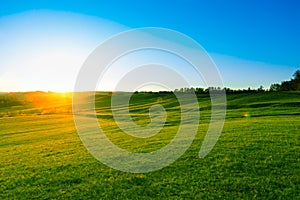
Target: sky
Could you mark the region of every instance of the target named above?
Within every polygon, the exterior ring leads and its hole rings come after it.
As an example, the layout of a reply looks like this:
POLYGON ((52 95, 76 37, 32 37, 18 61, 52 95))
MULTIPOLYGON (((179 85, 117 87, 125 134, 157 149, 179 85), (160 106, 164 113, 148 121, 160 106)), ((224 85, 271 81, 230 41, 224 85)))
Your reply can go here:
MULTIPOLYGON (((267 88, 273 83, 290 79, 295 71, 300 68, 300 22, 300 1, 294 0, 250 0, 241 1, 237 0, 220 1, 214 0, 205 1, 197 0, 153 0, 149 1, 137 0, 112 1, 90 0, 59 1, 55 0, 33 1, 0 0, 0 91, 31 91, 35 90, 56 91, 73 91, 76 76, 87 57, 99 44, 115 34, 132 28, 151 27, 159 27, 171 29, 183 33, 196 41, 209 53, 219 70, 225 86, 233 88, 256 88, 262 85, 267 88)), ((111 79, 107 78, 107 82, 116 82, 113 76, 111 79)), ((111 90, 110 86, 100 88, 111 90)), ((188 66, 182 65, 183 70, 188 66)))

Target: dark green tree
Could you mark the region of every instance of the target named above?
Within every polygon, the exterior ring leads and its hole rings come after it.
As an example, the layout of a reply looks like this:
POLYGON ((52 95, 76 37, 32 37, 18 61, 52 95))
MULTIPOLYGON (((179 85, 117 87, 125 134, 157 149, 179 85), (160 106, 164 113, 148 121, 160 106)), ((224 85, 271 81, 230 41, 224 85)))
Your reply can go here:
POLYGON ((299 91, 300 89, 300 70, 298 70, 293 74, 293 78, 289 81, 283 81, 281 84, 280 90, 285 91, 299 91))
POLYGON ((276 83, 273 84, 272 83, 269 89, 269 91, 279 91, 281 86, 280 84, 276 83))

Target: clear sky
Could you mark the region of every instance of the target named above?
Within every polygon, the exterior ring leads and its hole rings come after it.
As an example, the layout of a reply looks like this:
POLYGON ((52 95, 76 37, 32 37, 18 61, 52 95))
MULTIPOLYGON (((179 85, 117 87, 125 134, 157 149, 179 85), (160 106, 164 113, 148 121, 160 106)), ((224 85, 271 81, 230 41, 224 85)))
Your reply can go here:
POLYGON ((220 70, 225 86, 235 88, 259 87, 261 85, 268 87, 272 83, 290 79, 294 71, 300 68, 300 1, 296 0, 230 0, 226 1, 218 0, 209 0, 205 1, 197 0, 128 0, 118 1, 84 0, 62 1, 53 0, 33 1, 0 0, 0 91, 49 90, 72 90, 73 79, 64 78, 75 76, 80 66, 88 54, 102 41, 109 36, 125 29, 151 26, 169 28, 183 33, 194 39, 204 47, 211 55, 220 70))

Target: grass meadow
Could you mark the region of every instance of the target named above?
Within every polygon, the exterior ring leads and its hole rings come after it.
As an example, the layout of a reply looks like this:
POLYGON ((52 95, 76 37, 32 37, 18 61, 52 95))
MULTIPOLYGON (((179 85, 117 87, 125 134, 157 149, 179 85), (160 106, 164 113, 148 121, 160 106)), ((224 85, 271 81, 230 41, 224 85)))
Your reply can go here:
MULTIPOLYGON (((223 131, 221 136, 214 148, 204 159, 199 159, 198 154, 210 121, 210 99, 208 95, 199 95, 200 115, 200 125, 195 139, 189 149, 176 161, 163 169, 149 173, 139 174, 126 173, 111 168, 97 161, 84 147, 76 131, 72 113, 72 93, 55 93, 34 92, 30 93, 0 93, 0 199, 181 199, 300 199, 300 92, 267 92, 255 94, 233 94, 227 95, 227 113, 223 131)), ((97 93, 95 106, 98 119, 108 138, 118 146, 133 152, 148 152, 160 148, 169 143, 178 128, 180 117, 178 117, 179 105, 173 94, 146 93, 135 94, 131 97, 130 106, 130 115, 137 124, 146 125, 150 120, 148 111, 151 104, 158 102, 163 105, 167 111, 167 120, 163 129, 157 136, 146 139, 137 139, 130 137, 122 132, 115 123, 109 106, 111 93, 97 93)))

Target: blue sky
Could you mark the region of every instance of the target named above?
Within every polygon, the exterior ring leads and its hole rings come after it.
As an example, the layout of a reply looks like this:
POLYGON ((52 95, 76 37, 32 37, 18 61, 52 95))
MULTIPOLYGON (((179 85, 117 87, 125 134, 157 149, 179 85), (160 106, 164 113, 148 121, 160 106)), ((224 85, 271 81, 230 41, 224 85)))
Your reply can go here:
MULTIPOLYGON (((98 18, 111 21, 113 23, 119 24, 117 30, 109 32, 112 34, 125 29, 124 27, 134 28, 151 26, 169 28, 184 33, 197 41, 209 52, 219 68, 226 86, 236 88, 257 87, 261 84, 268 88, 270 83, 283 81, 290 78, 295 70, 300 68, 300 22, 300 1, 294 0, 281 1, 277 0, 267 1, 250 0, 246 1, 233 0, 223 1, 212 0, 208 1, 193 0, 158 0, 144 1, 140 0, 122 1, 94 1, 90 0, 60 1, 29 1, 0 0, 0 22, 15 14, 36 10, 61 11, 82 14, 91 17, 84 19, 85 24, 98 18)), ((0 23, 0 38, 2 30, 7 32, 9 22, 0 23)), ((79 34, 97 36, 91 32, 100 30, 86 29, 88 33, 83 33, 82 29, 79 34)), ((0 61, 0 74, 10 69, 1 70, 7 62, 0 61)), ((15 90, 25 90, 34 88, 20 88, 16 86, 15 90)), ((16 37, 27 37, 19 33, 16 37)), ((88 42, 100 42, 95 39, 88 42)), ((2 60, 6 56, 0 54, 2 60)), ((7 46, 14 46, 8 42, 7 46)), ((2 53, 4 47, 2 44, 2 53)))

